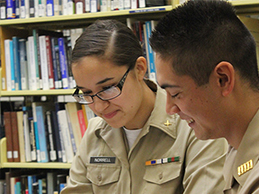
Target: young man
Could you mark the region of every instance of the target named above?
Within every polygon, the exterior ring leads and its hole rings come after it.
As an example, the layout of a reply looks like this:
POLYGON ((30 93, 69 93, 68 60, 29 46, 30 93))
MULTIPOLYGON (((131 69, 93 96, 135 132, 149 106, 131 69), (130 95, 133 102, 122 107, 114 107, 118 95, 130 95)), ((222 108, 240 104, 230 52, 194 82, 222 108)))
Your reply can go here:
POLYGON ((232 6, 228 3, 224 1, 189 1, 173 10, 160 20, 153 33, 150 40, 152 47, 156 53, 156 58, 157 78, 159 85, 167 91, 167 102, 166 109, 169 114, 173 114, 177 113, 180 117, 188 122, 189 126, 193 128, 197 137, 202 140, 209 139, 213 139, 222 137, 226 138, 230 146, 229 151, 224 168, 224 175, 226 182, 224 193, 259 193, 259 166, 258 162, 259 154, 259 82, 257 66, 255 41, 252 36, 242 22, 238 19, 232 6))

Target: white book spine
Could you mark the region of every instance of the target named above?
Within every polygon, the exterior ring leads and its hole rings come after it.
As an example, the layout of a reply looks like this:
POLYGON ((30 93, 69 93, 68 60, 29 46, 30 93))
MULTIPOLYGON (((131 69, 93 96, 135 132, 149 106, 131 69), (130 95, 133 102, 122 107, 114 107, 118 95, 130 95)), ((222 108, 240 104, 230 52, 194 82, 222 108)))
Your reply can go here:
POLYGON ((37 90, 37 86, 36 69, 35 59, 34 44, 34 40, 33 36, 29 36, 28 38, 29 46, 29 50, 30 64, 27 66, 30 66, 30 75, 31 77, 30 76, 31 86, 31 90, 37 90))
POLYGON ((26 162, 30 162, 31 160, 31 154, 30 141, 29 128, 29 124, 28 117, 27 113, 24 113, 23 116, 23 124, 24 134, 25 150, 25 156, 26 162))
POLYGON ((70 135, 69 129, 68 122, 66 114, 66 110, 61 110, 57 112, 59 126, 61 129, 64 145, 66 154, 66 158, 68 163, 72 163, 73 158, 74 156, 72 146, 70 135))
POLYGON ((10 53, 10 39, 6 39, 5 41, 4 39, 5 49, 5 57, 6 73, 6 79, 7 91, 11 91, 12 90, 11 87, 12 89, 11 84, 11 68, 10 53))

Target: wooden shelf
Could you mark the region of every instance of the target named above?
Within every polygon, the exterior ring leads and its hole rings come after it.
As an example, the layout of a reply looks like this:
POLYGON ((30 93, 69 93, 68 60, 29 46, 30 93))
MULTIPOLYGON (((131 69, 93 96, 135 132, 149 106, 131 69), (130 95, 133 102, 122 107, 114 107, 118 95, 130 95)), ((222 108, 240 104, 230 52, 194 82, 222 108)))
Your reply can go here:
POLYGON ((29 168, 46 169, 69 169, 71 166, 71 164, 69 163, 51 162, 47 163, 27 162, 22 163, 16 162, 7 162, 6 153, 6 138, 2 138, 0 142, 0 159, 1 163, 0 164, 0 168, 29 168))
POLYGON ((70 28, 73 26, 77 28, 80 24, 84 25, 88 23, 92 23, 94 20, 104 18, 115 18, 118 20, 124 20, 129 17, 131 18, 138 17, 142 19, 147 18, 160 18, 162 13, 163 14, 173 9, 173 5, 168 5, 166 6, 150 7, 134 9, 111 11, 104 12, 88 13, 81 14, 65 15, 47 17, 43 17, 23 19, 11 19, 0 20, 0 26, 10 26, 15 27, 13 26, 24 28, 34 28, 39 27, 41 28, 52 29, 56 26, 60 27, 65 26, 66 28, 70 28), (30 26, 26 26, 26 24, 30 24, 30 26))
POLYGON ((47 95, 72 95, 74 91, 74 89, 55 89, 51 90, 27 90, 11 91, 1 91, 1 97, 5 97, 18 96, 31 96, 40 95, 38 96, 47 95))

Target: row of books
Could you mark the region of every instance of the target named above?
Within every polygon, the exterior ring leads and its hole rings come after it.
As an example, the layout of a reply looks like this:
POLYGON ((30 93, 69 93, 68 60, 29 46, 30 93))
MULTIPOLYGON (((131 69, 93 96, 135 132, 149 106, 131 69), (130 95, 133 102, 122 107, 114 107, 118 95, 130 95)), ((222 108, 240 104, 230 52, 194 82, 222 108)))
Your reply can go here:
POLYGON ((58 194, 66 185, 68 176, 68 172, 63 170, 64 171, 55 171, 43 172, 38 170, 34 170, 26 171, 16 170, 18 171, 10 171, 5 173, 5 179, 1 180, 0 183, 0 194, 58 194))
POLYGON ((35 29, 33 29, 32 34, 27 37, 23 37, 13 36, 12 38, 4 40, 4 49, 5 63, 2 63, 2 90, 12 91, 17 90, 36 90, 43 89, 41 90, 58 89, 72 89, 76 85, 69 67, 69 63, 71 58, 72 48, 71 35, 63 36, 63 32, 58 32, 35 29))
POLYGON ((53 102, 32 102, 30 106, 24 106, 22 111, 4 111, 4 121, 7 152, 6 154, 8 162, 64 162, 71 163, 76 153, 82 138, 87 128, 88 120, 96 116, 87 105, 81 105, 75 102, 61 103, 55 103, 55 107, 53 102))
POLYGON ((65 15, 79 14, 88 13, 110 11, 118 10, 129 9, 143 8, 147 6, 157 6, 166 5, 166 2, 163 0, 129 0, 74 0, 76 1, 68 0, 0 0, 1 8, 1 19, 29 18, 50 16, 65 15))
POLYGON ((132 21, 128 20, 127 22, 127 26, 131 29, 138 38, 142 47, 144 51, 144 55, 147 60, 148 67, 148 71, 146 75, 146 77, 147 77, 155 82, 156 82, 156 77, 155 58, 155 54, 149 43, 149 38, 151 34, 152 31, 157 23, 157 21, 156 20, 144 21, 132 21))

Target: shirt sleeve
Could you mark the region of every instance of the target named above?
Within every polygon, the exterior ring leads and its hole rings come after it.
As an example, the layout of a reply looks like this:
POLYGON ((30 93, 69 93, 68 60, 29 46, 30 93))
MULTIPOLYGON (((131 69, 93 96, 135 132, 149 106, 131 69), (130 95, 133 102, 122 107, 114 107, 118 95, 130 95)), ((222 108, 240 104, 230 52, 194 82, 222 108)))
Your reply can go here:
POLYGON ((67 185, 61 192, 61 194, 72 194, 70 193, 77 194, 93 194, 92 185, 92 183, 88 180, 86 175, 87 173, 87 168, 85 165, 84 158, 81 157, 85 157, 84 150, 86 146, 86 138, 83 138, 78 151, 76 155, 73 160, 70 170, 67 185))
POLYGON ((195 136, 193 131, 189 138, 188 146, 186 151, 185 166, 185 171, 183 179, 184 194, 190 194, 188 193, 197 194, 201 194, 216 193, 218 194, 223 193, 223 190, 225 183, 223 176, 223 168, 225 160, 226 153, 228 148, 227 143, 225 139, 207 140, 206 141, 198 140, 195 136))

